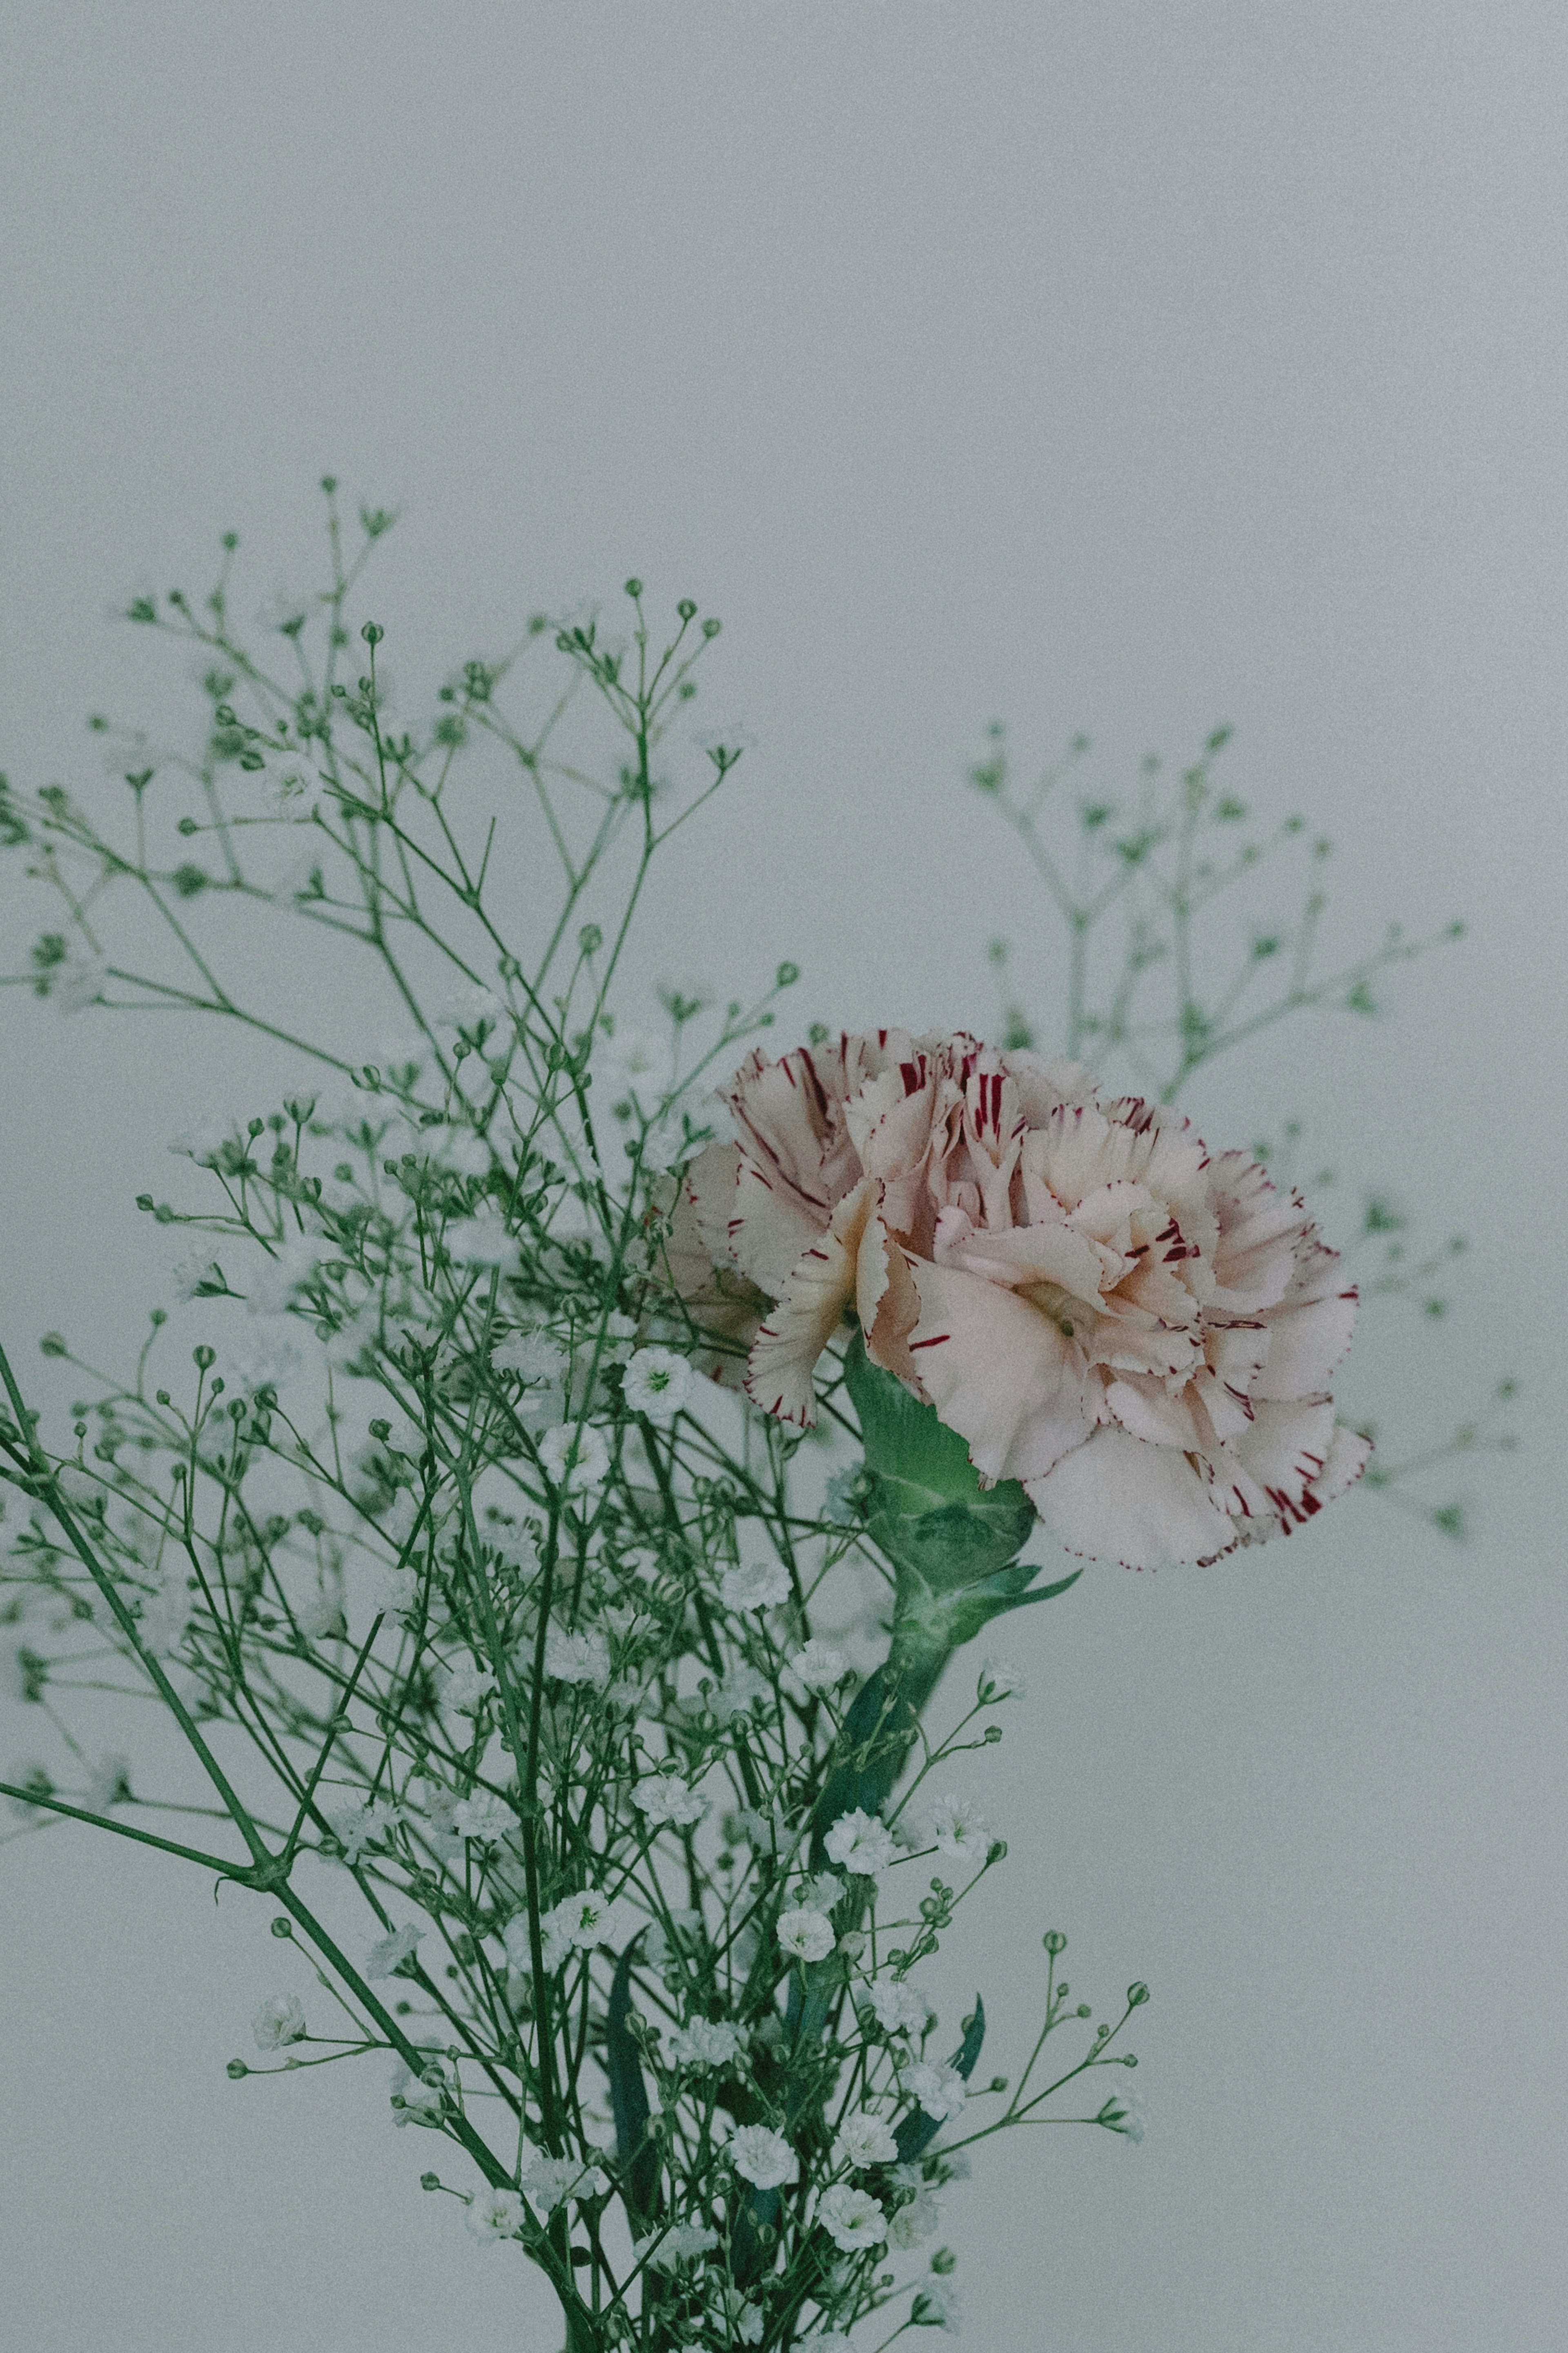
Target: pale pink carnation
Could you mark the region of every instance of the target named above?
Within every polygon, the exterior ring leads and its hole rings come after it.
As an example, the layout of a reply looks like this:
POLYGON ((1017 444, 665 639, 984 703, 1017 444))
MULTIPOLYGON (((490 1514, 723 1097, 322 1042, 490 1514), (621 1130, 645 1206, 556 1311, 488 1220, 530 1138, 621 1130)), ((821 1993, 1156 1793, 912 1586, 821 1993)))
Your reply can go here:
POLYGON ((669 1264, 703 1315, 716 1271, 729 1287, 710 1328, 748 1347, 743 1385, 757 1405, 804 1428, 816 1420, 815 1365, 853 1305, 873 1361, 900 1377, 964 1438, 983 1483, 1020 1479, 1048 1528, 1071 1550, 1141 1567, 1173 1560, 1205 1560, 1300 1525, 1360 1474, 1369 1446, 1335 1420, 1329 1377, 1351 1339, 1357 1296, 1296 1195, 1281 1192, 1245 1151, 1211 1155, 1183 1116, 1131 1098, 1101 1102, 1082 1068, 1017 1050, 1003 1055, 964 1034, 921 1038, 889 1029, 770 1061, 755 1050, 726 1091, 737 1140, 709 1146, 688 1171, 673 1220, 669 1264), (739 1314, 747 1284, 774 1304, 739 1314))

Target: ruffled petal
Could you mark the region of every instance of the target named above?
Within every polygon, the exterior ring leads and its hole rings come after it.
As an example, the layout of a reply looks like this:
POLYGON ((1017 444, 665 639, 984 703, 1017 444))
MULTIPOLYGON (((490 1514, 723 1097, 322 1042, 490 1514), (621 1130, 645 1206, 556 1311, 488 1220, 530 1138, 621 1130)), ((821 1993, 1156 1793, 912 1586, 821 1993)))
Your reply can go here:
MULTIPOLYGON (((781 1286, 777 1302, 752 1345, 743 1386, 754 1403, 778 1419, 806 1428, 817 1419, 813 1371, 856 1291, 861 1246, 876 1211, 879 1187, 868 1177, 837 1205, 825 1232, 810 1242, 781 1286)), ((875 1278, 868 1273, 868 1288, 874 1288, 875 1278)))
POLYGON ((1227 1451, 1267 1493, 1287 1525, 1310 1516, 1321 1505, 1314 1490, 1327 1465, 1335 1429, 1331 1400, 1325 1398, 1313 1400, 1257 1402, 1254 1419, 1247 1430, 1230 1443, 1227 1451))
POLYGON ((1269 1345, 1267 1360, 1253 1387, 1252 1395, 1259 1400, 1288 1400, 1323 1393, 1332 1369, 1350 1345, 1356 1317, 1357 1293, 1352 1287, 1302 1306, 1276 1310, 1268 1319, 1269 1345))
POLYGON ((739 1390, 742 1387, 748 1353, 771 1303, 768 1297, 731 1266, 714 1267, 700 1229, 697 1208, 682 1185, 674 1198, 663 1256, 670 1280, 698 1330, 711 1345, 699 1349, 692 1358, 698 1369, 723 1388, 739 1390))
POLYGON ((1085 1438, 1097 1419, 1098 1402, 1080 1346, 1066 1337, 1050 1317, 1006 1289, 960 1270, 915 1260, 910 1266, 920 1303, 920 1320, 909 1337, 909 1351, 918 1363, 921 1382, 942 1420, 966 1439, 973 1465, 988 1482, 1040 1475, 1085 1438))
POLYGON ((1183 1562, 1208 1562, 1237 1544, 1240 1533, 1215 1502, 1202 1475, 1180 1449, 1146 1443, 1118 1427, 1101 1427, 1042 1478, 1024 1482, 1045 1524, 1070 1551, 1141 1568, 1183 1562))

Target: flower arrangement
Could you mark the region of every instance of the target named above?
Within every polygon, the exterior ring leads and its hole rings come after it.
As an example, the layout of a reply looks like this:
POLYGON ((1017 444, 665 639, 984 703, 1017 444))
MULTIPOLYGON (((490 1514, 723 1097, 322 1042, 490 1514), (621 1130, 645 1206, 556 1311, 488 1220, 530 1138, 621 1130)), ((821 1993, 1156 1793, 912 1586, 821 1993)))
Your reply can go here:
MULTIPOLYGON (((942 2194, 977 2145, 1042 2114, 1142 2138, 1128 2026, 1150 1995, 1139 1980, 1097 2021, 1059 1977, 1064 1936, 1047 1932, 1038 2037, 1006 2075, 990 2073, 984 2005, 939 2020, 922 1970, 1006 1850, 948 1767, 1000 1739, 1017 1668, 969 1648, 994 1620, 1068 1594, 1089 1562, 1199 1563, 1301 1527, 1367 1470, 1369 1437, 1336 1419, 1331 1388, 1358 1291, 1289 1183, 1251 1151, 1211 1151, 1169 1101, 1189 1072, 1249 1028, 1322 1002, 1364 1011, 1371 975, 1426 944, 1402 939, 1320 978, 1311 895, 1278 1003, 1242 1005, 1278 942, 1205 1013, 1191 974, 1194 915, 1253 866, 1205 848, 1238 818, 1209 774, 1223 740, 1129 831, 1084 805, 1089 882, 1070 893, 996 742, 973 780, 1029 843, 1071 942, 1066 1054, 1044 1059, 1015 1007, 995 1048, 966 1034, 826 1033, 776 1057, 761 1046, 795 966, 748 1005, 668 987, 656 1043, 617 1018, 616 976, 649 864, 735 765, 722 743, 684 797, 662 774, 663 747, 720 625, 684 601, 662 639, 633 580, 625 644, 588 623, 530 626, 563 667, 529 723, 506 715, 518 656, 466 664, 422 731, 394 729, 370 621, 363 676, 342 677, 360 566, 390 519, 369 512, 352 563, 332 500, 327 592, 276 617, 288 679, 240 643, 224 575, 207 601, 137 599, 129 617, 199 649, 208 713, 194 760, 108 734, 132 798, 133 839, 114 840, 64 791, 0 796, 0 836, 67 906, 22 977, 65 1011, 172 1006, 281 1037, 331 1079, 245 1118, 205 1120, 175 1146, 205 1189, 195 1207, 140 1197, 184 1249, 131 1377, 97 1380, 61 1449, 3 1357, 8 1651, 19 1695, 36 1701, 83 1661, 158 1707, 183 1737, 185 1774, 154 1800, 130 1759, 17 1766, 3 1783, 17 1835, 84 1820, 255 1894, 270 1908, 279 1983, 259 1998, 236 2081, 364 2058, 387 2069, 390 2120, 421 2136, 421 2179, 484 2245, 512 2242, 559 2297, 569 2353, 864 2347, 959 2322, 954 2255, 937 2242, 942 2194), (222 977, 222 923, 246 904, 374 960, 397 1025, 374 1054, 294 1031, 222 977), (561 868, 549 922, 510 925, 493 808, 461 790, 474 752, 502 761, 561 868), (1163 1040, 1178 1060, 1155 1095, 1103 1095, 1077 1056, 1163 1040), (1106 1014, 1093 1012, 1089 935, 1117 907, 1131 923, 1106 1014), (176 958, 130 961, 107 902, 135 891, 176 958), (1173 1017, 1138 1010, 1163 907, 1182 991, 1173 1017), (615 779, 595 781, 565 736, 597 711, 620 734, 615 779)), ((1371 1288, 1409 1288, 1397 1250, 1371 1288)))

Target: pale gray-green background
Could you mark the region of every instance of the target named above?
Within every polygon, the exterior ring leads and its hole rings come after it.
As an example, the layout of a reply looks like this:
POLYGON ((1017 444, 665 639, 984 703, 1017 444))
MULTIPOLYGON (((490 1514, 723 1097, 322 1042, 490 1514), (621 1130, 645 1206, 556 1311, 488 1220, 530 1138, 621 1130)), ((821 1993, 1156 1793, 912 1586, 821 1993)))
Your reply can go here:
MULTIPOLYGON (((1083 726, 1120 776, 1152 744, 1184 757, 1218 717, 1237 723, 1232 780, 1278 808, 1304 805, 1339 840, 1337 938, 1468 913, 1472 940, 1394 982, 1388 1023, 1304 1025, 1211 1076, 1192 1102, 1222 1145, 1298 1112, 1342 1176, 1335 1218, 1374 1183, 1474 1243, 1450 1331, 1370 1318, 1346 1390, 1412 1443, 1443 1430, 1510 1369, 1526 1379, 1521 1455, 1454 1482, 1480 1505, 1480 1536, 1459 1551, 1364 1496, 1267 1556, 1151 1579, 1102 1569, 1019 1633, 1033 1684, 989 1786, 1013 1858, 954 1964, 985 1990, 1002 2067, 1026 2030, 1043 1926, 1067 1928, 1075 1981, 1098 2004, 1136 1973, 1155 1986, 1137 2042, 1154 2121, 1141 2150, 1078 2132, 999 2144, 952 2213, 975 2344, 1001 2353, 1546 2353, 1564 2343, 1562 1380, 1565 49, 1562 11, 1525 0, 781 5, 10 5, 1 11, 0 755, 17 780, 105 791, 86 711, 176 720, 184 690, 108 611, 141 586, 200 586, 219 528, 246 536, 244 615, 312 565, 316 476, 404 510, 382 564, 387 624, 436 673, 542 606, 614 594, 628 569, 726 617, 706 711, 746 730, 743 770, 655 915, 638 970, 708 971, 739 989, 797 955, 800 1019, 986 1024, 985 938, 1038 928, 1027 878, 956 777, 993 714, 1042 757, 1083 726)), ((221 2072, 277 1974, 260 1906, 65 1835, 0 1854, 0 2341, 25 2353, 394 2353, 432 2342, 487 2353, 556 2341, 510 2251, 480 2252, 415 2181, 427 2151, 388 2127, 382 2075, 231 2087, 221 2072)), ((279 1073, 230 1039, 56 1018, 14 991, 5 1001, 1 1324, 26 1365, 45 1324, 122 1355, 171 1255, 130 1197, 171 1183, 167 1136, 279 1073)), ((10 965, 37 918, 4 899, 10 965)))

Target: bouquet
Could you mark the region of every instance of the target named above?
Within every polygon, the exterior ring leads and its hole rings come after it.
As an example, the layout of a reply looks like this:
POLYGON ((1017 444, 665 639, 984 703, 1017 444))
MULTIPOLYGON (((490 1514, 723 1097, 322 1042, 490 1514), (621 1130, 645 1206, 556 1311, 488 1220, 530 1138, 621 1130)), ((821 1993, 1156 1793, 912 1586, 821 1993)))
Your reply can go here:
MULTIPOLYGON (((1321 972, 1321 884, 1211 990, 1215 903, 1279 856, 1323 853, 1294 818, 1261 839, 1214 774, 1224 730, 1173 785, 1148 768, 1131 806, 1081 798, 1053 847, 1062 774, 1017 794, 999 730, 971 777, 1035 862, 1068 940, 1065 1012, 1047 1051, 1011 1002, 998 1040, 889 1027, 767 1043, 795 965, 748 1003, 669 984, 648 1027, 624 1018, 621 969, 650 864, 728 780, 739 754, 710 741, 695 781, 666 765, 719 623, 683 600, 665 628, 628 580, 626 631, 537 617, 513 652, 462 665, 417 729, 394 723, 375 622, 353 617, 362 566, 391 519, 366 510, 352 560, 329 481, 331 577, 321 596, 274 615, 270 656, 247 649, 229 617, 228 562, 207 600, 138 598, 128 617, 198 652, 205 717, 194 757, 95 723, 130 793, 130 827, 114 831, 62 789, 0 796, 0 836, 65 910, 18 977, 65 1012, 179 1008, 281 1039, 301 1073, 284 1099, 190 1128, 178 1200, 138 1198, 183 1250, 132 1374, 95 1376, 59 1334, 42 1344, 89 1382, 62 1443, 4 1356, 5 1636, 15 1694, 51 1715, 57 1747, 5 1777, 13 1837, 85 1821, 258 1897, 278 1945, 237 2080, 363 2060, 380 2069, 423 2183, 479 2243, 538 2266, 559 2301, 568 2353, 866 2348, 959 2324, 955 2254, 939 2241, 942 2191, 985 2141, 1046 2117, 1142 2137, 1131 2022, 1150 1994, 1137 1979, 1097 2018, 1061 1977, 1062 1933, 1044 1933, 1038 2035, 994 2073, 984 2002, 940 2019, 924 1969, 1005 1853, 962 1769, 1000 1740, 1021 1674, 986 1639, 997 1621, 1066 1596, 1090 1564, 1194 1565, 1301 1530, 1361 1477, 1444 1525, 1333 1404, 1359 1292, 1276 1154, 1210 1145, 1173 1104, 1192 1072, 1258 1028, 1327 1005, 1369 1013, 1373 975, 1430 944, 1403 937, 1321 972), (261 918, 374 967, 387 1012, 378 1041, 305 1033, 228 977, 225 944, 261 918), (163 1713, 184 1760, 154 1795, 132 1757, 95 1748, 82 1670, 163 1713), (1142 1074, 1141 1092, 1098 1084, 1087 1057, 1142 1074), (552 860, 555 903, 529 900, 552 860)), ((1375 1201, 1357 1239, 1384 1250, 1373 1290, 1417 1293, 1433 1280, 1375 1201)), ((1506 1443, 1484 1419, 1458 1444, 1506 1443)))

